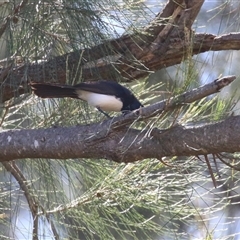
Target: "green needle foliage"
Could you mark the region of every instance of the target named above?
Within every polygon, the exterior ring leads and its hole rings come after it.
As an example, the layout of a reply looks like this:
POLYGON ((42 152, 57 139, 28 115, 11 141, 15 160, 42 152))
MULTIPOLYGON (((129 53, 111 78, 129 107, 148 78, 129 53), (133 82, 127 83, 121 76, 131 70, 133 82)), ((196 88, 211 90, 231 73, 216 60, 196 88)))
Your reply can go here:
MULTIPOLYGON (((102 159, 70 159, 64 160, 42 159, 23 159, 0 164, 0 239, 35 239, 32 234, 34 218, 32 214, 33 208, 39 225, 38 239, 213 239, 238 236, 234 227, 225 230, 236 218, 231 213, 234 209, 233 205, 239 203, 239 173, 219 161, 215 165, 213 157, 209 157, 218 185, 218 189, 214 188, 204 158, 196 156, 186 157, 187 156, 160 159, 148 159, 134 163, 117 163, 102 159)), ((97 0, 91 1, 21 1, 8 0, 2 3, 0 19, 2 23, 7 19, 5 32, 0 35, 1 56, 20 61, 24 64, 48 60, 75 50, 90 48, 110 39, 117 38, 123 34, 139 32, 140 27, 146 26, 155 15, 155 9, 163 6, 156 1, 156 7, 140 1, 97 0), (21 6, 16 14, 12 13, 16 6, 21 6)), ((44 128, 90 124, 101 121, 106 118, 82 101, 71 99, 40 99, 32 95, 27 94, 1 105, 0 111, 0 130, 44 128)), ((203 66, 207 65, 207 60, 201 61, 200 57, 190 58, 179 65, 159 71, 147 78, 125 85, 133 91, 143 104, 147 105, 177 95, 202 84, 203 66)), ((154 128, 167 129, 177 124, 186 125, 203 124, 223 119, 237 109, 237 97, 224 98, 220 96, 211 96, 140 123, 133 124, 132 127, 150 130, 154 128)), ((222 158, 233 163, 239 161, 239 153, 234 155, 224 154, 222 158)), ((75 84, 85 80, 78 76, 69 76, 66 81, 70 84, 75 84)), ((121 80, 118 73, 112 72, 113 79, 121 80)), ((113 53, 106 47, 103 51, 106 56, 113 53)), ((177 142, 185 139, 176 139, 177 142)), ((66 69, 71 67, 66 64, 66 69)), ((191 52, 185 54, 190 56, 191 52)))

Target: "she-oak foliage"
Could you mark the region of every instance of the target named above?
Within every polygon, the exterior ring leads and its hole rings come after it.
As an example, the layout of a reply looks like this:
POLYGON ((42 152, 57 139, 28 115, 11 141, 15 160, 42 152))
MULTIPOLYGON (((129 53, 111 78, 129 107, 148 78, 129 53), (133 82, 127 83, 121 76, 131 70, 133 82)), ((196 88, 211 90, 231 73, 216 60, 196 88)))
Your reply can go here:
MULTIPOLYGON (((1 234, 5 238, 28 239, 160 239, 219 238, 219 232, 224 236, 238 236, 235 225, 230 230, 222 230, 224 224, 229 224, 235 217, 231 212, 235 208, 238 195, 238 150, 240 118, 236 113, 233 117, 234 99, 218 98, 219 92, 237 78, 220 71, 223 76, 213 78, 206 84, 207 56, 202 62, 200 52, 240 49, 240 33, 228 31, 221 35, 200 32, 195 20, 202 21, 200 10, 205 11, 203 0, 179 0, 156 4, 148 7, 147 3, 130 1, 53 1, 11 1, 1 3, 0 41, 1 46, 0 77, 1 84, 0 97, 2 104, 1 112, 0 153, 1 168, 0 217, 1 234), (82 81, 96 81, 100 79, 118 81, 130 88, 147 107, 123 116, 113 115, 112 120, 107 120, 83 103, 68 99, 42 100, 30 94, 29 82, 54 82, 64 84, 76 84, 82 81), (228 217, 221 222, 215 222, 214 217, 224 213, 228 217), (156 72, 170 66, 175 66, 164 71, 156 72), (217 188, 213 188, 212 181, 217 188)), ((227 16, 233 17, 230 10, 227 16)))

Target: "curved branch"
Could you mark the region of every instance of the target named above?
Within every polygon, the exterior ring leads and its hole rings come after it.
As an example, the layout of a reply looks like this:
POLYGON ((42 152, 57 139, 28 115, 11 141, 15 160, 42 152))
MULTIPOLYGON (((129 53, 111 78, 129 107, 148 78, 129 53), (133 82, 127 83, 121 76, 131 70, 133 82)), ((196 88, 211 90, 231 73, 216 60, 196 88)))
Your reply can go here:
POLYGON ((2 163, 6 170, 11 173, 19 184, 20 188, 21 188, 28 203, 29 208, 32 215, 33 223, 33 232, 32 232, 34 240, 38 240, 38 231, 39 227, 38 224, 39 218, 37 214, 37 202, 33 196, 30 189, 27 185, 27 181, 23 174, 16 164, 14 162, 8 163, 10 162, 4 162, 2 163))
POLYGON ((2 162, 3 165, 7 171, 11 173, 14 178, 15 178, 24 194, 25 197, 28 203, 29 208, 31 212, 33 221, 33 238, 34 240, 38 240, 39 220, 40 213, 39 215, 38 211, 39 207, 45 214, 44 214, 51 227, 54 234, 54 238, 58 240, 59 239, 59 235, 58 234, 55 226, 50 218, 49 214, 44 212, 43 209, 44 209, 41 205, 39 201, 35 198, 33 193, 31 190, 30 186, 28 186, 27 181, 23 174, 19 168, 15 163, 16 162, 2 162))
MULTIPOLYGON (((77 72, 81 70, 81 75, 82 79, 92 80, 105 79, 112 79, 112 73, 111 69, 116 72, 116 66, 119 72, 127 79, 136 79, 147 76, 151 72, 180 63, 183 59, 186 53, 186 48, 192 48, 192 54, 194 55, 208 51, 235 50, 240 50, 240 33, 230 33, 224 35, 218 36, 211 34, 195 34, 191 42, 185 41, 185 39, 177 37, 171 37, 167 49, 161 43, 158 48, 151 52, 150 50, 139 51, 139 46, 135 49, 137 43, 133 44, 134 39, 133 36, 124 36, 118 39, 109 41, 110 42, 95 47, 91 49, 87 49, 78 51, 64 55, 43 63, 24 65, 20 67, 15 67, 12 71, 10 66, 2 69, 0 73, 0 81, 5 83, 1 98, 3 102, 10 99, 16 95, 16 88, 12 88, 14 79, 17 81, 14 87, 18 86, 22 79, 27 74, 28 79, 38 82, 39 81, 47 81, 51 79, 56 79, 57 82, 64 83, 66 82, 66 65, 71 66, 70 72, 77 72), (98 53, 106 52, 110 51, 102 51, 101 48, 109 46, 111 50, 119 53, 111 56, 104 61, 98 53), (94 67, 89 63, 90 59, 86 62, 87 57, 92 56, 92 61, 96 61, 94 67), (137 54, 134 52, 139 52, 134 61, 131 62, 130 57, 137 54), (138 58, 141 63, 141 66, 136 66, 138 58), (11 85, 5 84, 11 79, 11 85), (163 48, 167 51, 163 55, 163 48), (128 46, 128 51, 126 51, 126 46, 128 46), (93 75, 94 71, 98 75, 93 75), (9 75, 10 70, 13 72, 9 75), (128 56, 129 52, 132 53, 128 56)), ((21 87, 17 90, 17 94, 22 94, 30 91, 21 87)))
POLYGON ((192 23, 196 17, 204 1, 202 0, 170 0, 167 4, 162 12, 158 14, 148 26, 136 33, 131 35, 125 35, 117 39, 110 40, 103 43, 90 49, 83 49, 60 56, 45 62, 30 64, 21 63, 11 68, 6 73, 5 68, 10 66, 3 67, 0 72, 0 82, 4 83, 2 87, 0 99, 3 102, 13 97, 30 91, 26 85, 29 80, 34 82, 45 81, 55 81, 64 84, 69 77, 73 81, 80 79, 88 80, 109 79, 115 80, 116 77, 127 80, 135 79, 146 76, 151 72, 164 67, 175 64, 174 61, 169 62, 169 57, 175 58, 173 55, 179 54, 179 47, 183 58, 185 52, 182 41, 185 42, 185 33, 186 29, 190 30, 192 23), (171 44, 177 37, 179 44, 175 52, 168 56, 169 49, 172 49, 171 44), (183 37, 179 40, 179 36, 183 37))

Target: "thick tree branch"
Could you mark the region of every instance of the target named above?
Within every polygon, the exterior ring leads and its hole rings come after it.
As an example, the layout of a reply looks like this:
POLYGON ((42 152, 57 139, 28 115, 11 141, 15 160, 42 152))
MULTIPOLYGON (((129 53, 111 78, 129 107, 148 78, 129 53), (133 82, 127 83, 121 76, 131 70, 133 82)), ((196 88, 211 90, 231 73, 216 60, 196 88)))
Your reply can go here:
POLYGON ((7 161, 22 158, 50 158, 57 159, 80 158, 104 158, 119 162, 132 162, 147 158, 156 158, 160 159, 164 156, 196 155, 212 153, 240 151, 238 141, 239 136, 236 136, 240 127, 240 117, 230 118, 222 122, 208 125, 188 128, 177 126, 164 131, 157 129, 138 130, 129 128, 129 124, 136 120, 147 118, 146 112, 149 116, 153 116, 163 111, 169 110, 197 100, 216 92, 234 80, 234 76, 222 78, 211 83, 190 91, 171 99, 153 105, 140 110, 140 115, 133 113, 123 116, 90 125, 80 126, 65 128, 55 128, 31 130, 11 130, 0 133, 0 161, 7 161), (236 141, 235 144, 232 140, 236 141))
MULTIPOLYGON (((175 64, 168 62, 170 57, 167 52, 172 48, 168 45, 177 38, 178 46, 181 50, 181 54, 185 52, 184 42, 186 38, 185 33, 189 36, 190 28, 200 9, 204 1, 202 0, 180 0, 176 1, 170 0, 161 14, 160 12, 147 27, 132 35, 125 35, 117 39, 107 41, 90 49, 83 49, 57 57, 46 62, 34 64, 26 64, 22 63, 10 68, 6 73, 5 69, 10 67, 7 62, 0 62, 3 66, 0 72, 0 79, 3 84, 0 93, 0 97, 2 102, 29 91, 27 84, 29 80, 37 82, 40 81, 55 81, 64 84, 69 77, 72 81, 77 81, 81 78, 86 81, 87 80, 110 79, 115 80, 116 76, 123 78, 126 80, 134 79, 146 76, 151 72, 166 66, 175 64)), ((175 54, 178 54, 179 50, 178 48, 175 54)))
POLYGON ((84 80, 90 80, 107 79, 116 80, 114 74, 119 73, 125 80, 136 79, 147 76, 151 72, 180 63, 185 58, 190 56, 185 53, 197 54, 211 50, 213 51, 228 50, 240 50, 240 33, 232 33, 220 36, 209 34, 194 34, 190 28, 202 5, 203 1, 177 1, 169 1, 163 11, 157 15, 155 19, 144 29, 143 33, 137 33, 133 35, 125 35, 117 39, 107 41, 90 49, 85 49, 59 56, 46 62, 34 64, 25 64, 13 66, 6 63, 0 72, 0 82, 3 82, 0 93, 0 97, 3 102, 13 97, 30 91, 26 85, 29 80, 37 82, 40 81, 54 81, 65 84, 67 77, 74 80, 74 76, 77 80, 81 77, 84 80))
POLYGON ((143 131, 127 128, 112 132, 104 137, 96 139, 98 132, 94 132, 93 127, 100 132, 101 124, 97 124, 94 126, 82 126, 66 128, 57 128, 30 130, 9 131, 0 134, 1 143, 0 150, 0 157, 1 161, 8 161, 19 158, 50 158, 57 159, 80 158, 96 158, 94 159, 104 158, 119 162, 132 162, 148 158, 156 158, 160 159, 165 156, 182 156, 203 155, 224 152, 229 152, 231 153, 240 151, 240 136, 238 133, 240 130, 240 116, 231 117, 219 123, 209 124, 204 126, 188 127, 177 126, 167 130, 152 129, 143 131), (2 140, 9 144, 3 144, 2 140))
POLYGON ((240 50, 240 33, 232 33, 220 36, 209 34, 194 34, 189 30, 190 22, 186 29, 186 18, 191 14, 195 17, 201 6, 202 1, 191 1, 194 6, 182 5, 178 5, 170 1, 166 6, 162 13, 158 15, 144 31, 146 34, 125 35, 117 39, 111 40, 102 44, 89 49, 80 50, 60 56, 46 62, 35 64, 30 64, 12 67, 12 63, 3 67, 0 72, 0 82, 4 82, 0 94, 0 98, 4 101, 8 100, 17 95, 29 92, 29 89, 24 87, 28 80, 35 81, 55 81, 61 83, 65 83, 68 76, 72 78, 76 77, 78 79, 81 74, 81 79, 88 80, 108 79, 115 80, 113 73, 118 73, 127 80, 136 79, 147 76, 151 72, 180 63, 186 57, 186 52, 191 52, 193 55, 208 51, 233 50, 240 50), (165 19, 173 15, 176 18, 170 18, 168 26, 165 19), (164 16, 164 20, 160 19, 164 16), (67 73, 67 65, 69 69, 67 73), (191 48, 191 51, 186 50, 191 48))

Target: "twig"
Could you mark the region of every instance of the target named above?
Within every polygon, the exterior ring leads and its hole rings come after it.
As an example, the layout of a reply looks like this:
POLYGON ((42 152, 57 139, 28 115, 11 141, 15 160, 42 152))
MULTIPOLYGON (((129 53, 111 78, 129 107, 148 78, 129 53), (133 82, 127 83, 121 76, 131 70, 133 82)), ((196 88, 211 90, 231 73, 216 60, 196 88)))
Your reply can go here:
POLYGON ((38 217, 36 213, 37 213, 37 205, 35 200, 30 191, 29 187, 26 185, 27 181, 23 175, 21 171, 18 167, 14 162, 8 163, 9 162, 4 162, 2 163, 6 170, 8 171, 14 176, 20 186, 21 190, 22 189, 28 203, 30 210, 32 214, 33 222, 33 238, 34 240, 38 240, 38 217))
MULTIPOLYGON (((15 163, 13 160, 11 163, 7 162, 2 162, 2 163, 6 170, 10 172, 14 177, 17 181, 19 185, 22 190, 27 201, 31 212, 32 213, 33 223, 33 238, 34 240, 38 240, 38 229, 39 219, 38 208, 44 209, 43 208, 33 195, 30 189, 27 185, 27 180, 24 176, 21 171, 15 163)), ((49 214, 47 214, 46 217, 51 227, 54 234, 55 239, 58 240, 59 238, 58 234, 55 227, 50 219, 49 214)))
POLYGON ((209 172, 211 176, 213 183, 214 187, 217 188, 216 180, 211 167, 209 160, 207 156, 208 155, 204 155, 205 160, 207 164, 209 172))
POLYGON ((2 36, 6 29, 10 21, 13 17, 13 16, 17 15, 20 11, 22 9, 23 9, 28 2, 28 0, 22 0, 16 7, 13 12, 13 13, 12 17, 11 15, 7 16, 0 27, 0 37, 2 36))
POLYGON ((220 161, 224 163, 226 165, 235 170, 240 171, 240 168, 232 165, 228 163, 224 160, 223 159, 221 155, 222 154, 216 154, 216 155, 220 161))
POLYGON ((117 129, 130 124, 135 121, 139 121, 145 119, 150 118, 162 113, 163 111, 167 111, 179 108, 180 107, 185 104, 188 104, 194 102, 210 95, 219 92, 223 88, 233 82, 237 78, 233 76, 227 76, 217 79, 210 83, 191 90, 172 98, 158 102, 150 106, 142 108, 139 110, 130 113, 124 116, 120 116, 113 119, 111 125, 111 129, 117 129))
POLYGON ((216 170, 217 173, 219 178, 221 177, 218 167, 215 156, 217 154, 212 154, 215 166, 216 170))

